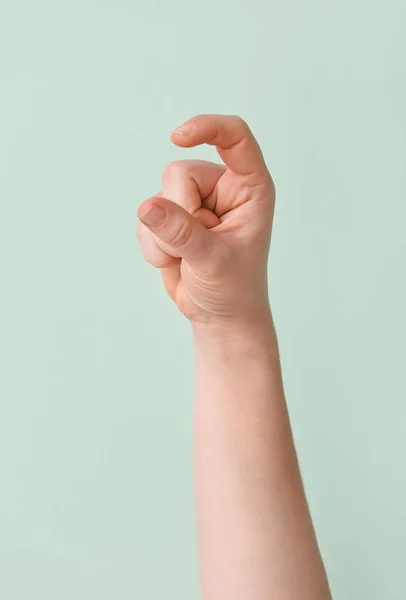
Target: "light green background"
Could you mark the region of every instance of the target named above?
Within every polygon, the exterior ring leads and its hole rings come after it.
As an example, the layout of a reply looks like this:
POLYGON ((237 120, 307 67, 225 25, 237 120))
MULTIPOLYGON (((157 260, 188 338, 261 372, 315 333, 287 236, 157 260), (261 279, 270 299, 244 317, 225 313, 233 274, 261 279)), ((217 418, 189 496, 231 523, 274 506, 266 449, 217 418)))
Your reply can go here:
POLYGON ((160 189, 161 169, 173 159, 195 156, 217 160, 213 149, 183 151, 170 145, 169 132, 196 112, 239 113, 249 122, 262 145, 279 190, 271 263, 271 294, 281 346, 287 395, 309 500, 335 598, 346 600, 403 600, 406 596, 405 541, 406 536, 405 233, 406 205, 406 79, 405 4, 403 0, 326 2, 321 0, 186 1, 92 0, 0 0, 0 199, 1 310, 0 315, 0 596, 6 600, 199 599, 192 493, 191 435, 193 360, 189 327, 163 293, 158 273, 143 262, 135 238, 137 204, 160 189))

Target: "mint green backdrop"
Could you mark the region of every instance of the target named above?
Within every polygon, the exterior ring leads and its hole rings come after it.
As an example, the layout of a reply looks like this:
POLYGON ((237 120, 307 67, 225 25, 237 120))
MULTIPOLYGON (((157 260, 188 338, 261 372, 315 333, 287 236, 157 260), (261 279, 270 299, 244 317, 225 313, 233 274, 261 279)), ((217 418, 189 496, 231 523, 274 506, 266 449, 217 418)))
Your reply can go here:
POLYGON ((279 335, 287 395, 307 492, 335 598, 350 600, 401 600, 405 598, 406 474, 405 304, 406 134, 405 4, 403 0, 326 2, 319 0, 186 1, 50 0, 0 2, 0 266, 0 596, 6 600, 198 599, 199 595, 193 509, 191 443, 193 357, 189 327, 162 292, 159 274, 143 262, 135 240, 136 210, 141 200, 159 190, 161 170, 170 160, 196 156, 217 160, 213 148, 183 151, 170 145, 169 131, 197 112, 239 113, 250 123, 264 150, 277 185, 278 199, 270 269, 272 301, 279 335))

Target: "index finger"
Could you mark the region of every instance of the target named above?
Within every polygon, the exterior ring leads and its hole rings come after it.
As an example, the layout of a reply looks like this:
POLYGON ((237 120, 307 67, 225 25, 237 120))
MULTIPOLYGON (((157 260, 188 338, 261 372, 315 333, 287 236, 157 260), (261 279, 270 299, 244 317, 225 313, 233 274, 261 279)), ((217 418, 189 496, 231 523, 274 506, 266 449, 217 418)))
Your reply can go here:
POLYGON ((190 119, 172 132, 171 139, 176 145, 184 147, 193 147, 204 143, 215 146, 224 163, 234 172, 241 175, 264 174, 267 170, 263 155, 258 143, 246 122, 237 115, 201 114, 190 119))

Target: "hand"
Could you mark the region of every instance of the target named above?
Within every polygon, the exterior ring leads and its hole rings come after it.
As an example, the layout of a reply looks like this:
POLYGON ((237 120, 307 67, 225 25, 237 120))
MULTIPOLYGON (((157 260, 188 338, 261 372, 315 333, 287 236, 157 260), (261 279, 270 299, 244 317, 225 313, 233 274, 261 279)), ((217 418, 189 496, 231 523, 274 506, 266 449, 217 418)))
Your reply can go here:
POLYGON ((225 165, 196 160, 176 161, 165 168, 162 180, 162 191, 141 204, 137 213, 141 221, 138 227, 137 234, 145 259, 161 271, 166 290, 181 312, 194 323, 219 323, 239 321, 249 321, 269 312, 267 273, 267 264, 275 201, 275 188, 259 146, 246 123, 238 116, 200 115, 194 117, 172 133, 171 139, 177 146, 192 147, 205 143, 215 146, 225 165))

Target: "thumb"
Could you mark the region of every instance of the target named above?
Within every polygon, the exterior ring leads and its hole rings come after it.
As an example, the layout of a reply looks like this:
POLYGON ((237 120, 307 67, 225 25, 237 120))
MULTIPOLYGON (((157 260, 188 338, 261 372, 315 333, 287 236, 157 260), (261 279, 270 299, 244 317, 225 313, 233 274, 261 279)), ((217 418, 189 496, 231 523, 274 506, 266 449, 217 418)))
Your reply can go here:
POLYGON ((162 197, 155 196, 142 203, 138 210, 138 215, 140 219, 151 231, 155 236, 165 244, 168 253, 185 259, 191 266, 209 262, 216 240, 215 235, 211 232, 196 218, 191 215, 182 207, 174 202, 162 197))

